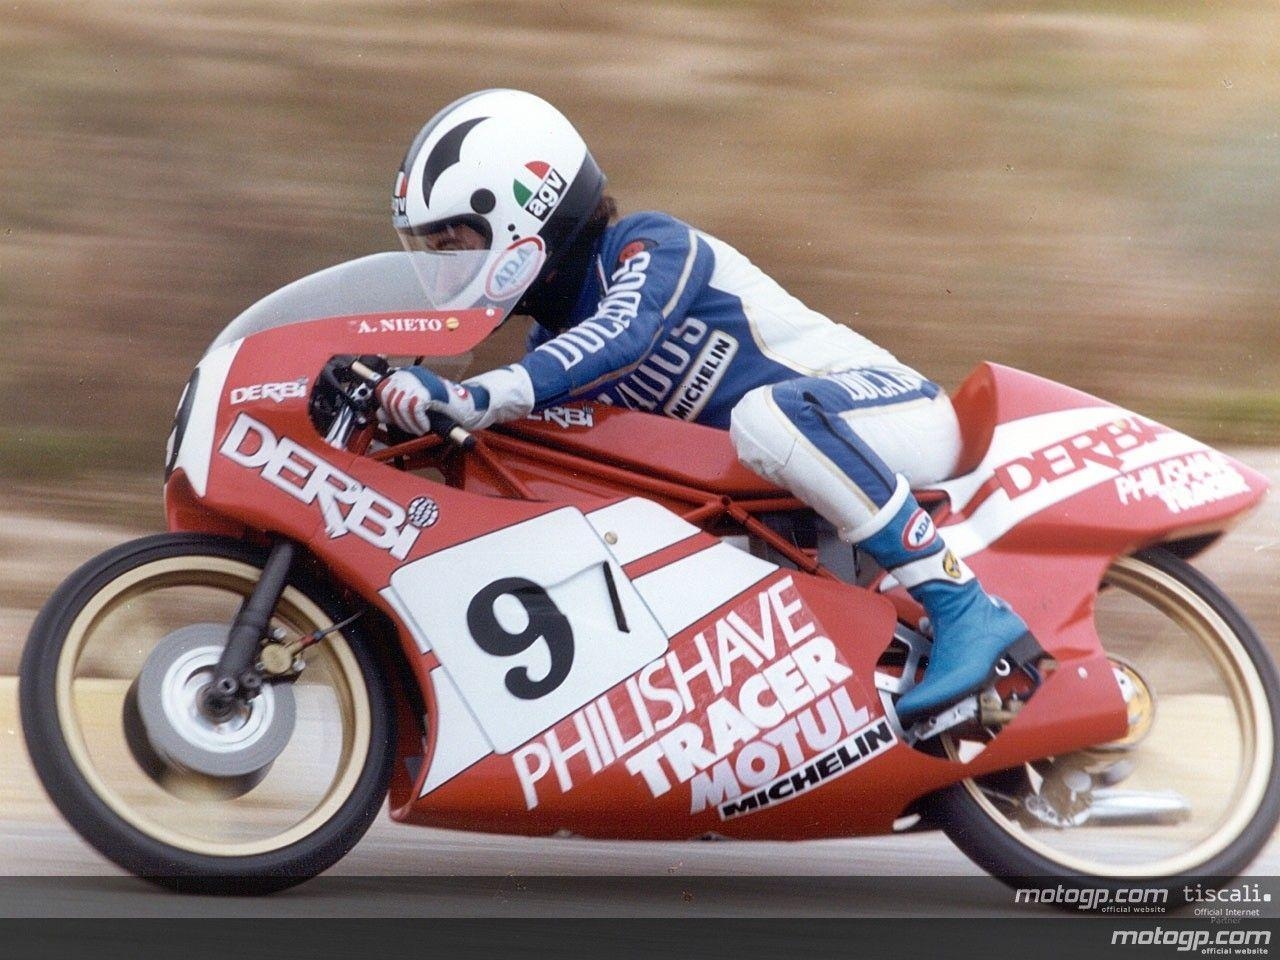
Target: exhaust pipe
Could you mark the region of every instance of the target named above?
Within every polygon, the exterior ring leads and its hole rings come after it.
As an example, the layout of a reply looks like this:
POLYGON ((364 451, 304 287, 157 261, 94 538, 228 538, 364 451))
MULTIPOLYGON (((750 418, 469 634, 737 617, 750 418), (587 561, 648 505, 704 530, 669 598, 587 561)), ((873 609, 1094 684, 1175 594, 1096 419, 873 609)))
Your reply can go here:
POLYGON ((1192 808, 1188 800, 1176 791, 1168 790, 1145 791, 1108 788, 1099 788, 1092 791, 1085 821, 1094 824, 1135 825, 1170 825, 1182 823, 1191 818, 1192 808))

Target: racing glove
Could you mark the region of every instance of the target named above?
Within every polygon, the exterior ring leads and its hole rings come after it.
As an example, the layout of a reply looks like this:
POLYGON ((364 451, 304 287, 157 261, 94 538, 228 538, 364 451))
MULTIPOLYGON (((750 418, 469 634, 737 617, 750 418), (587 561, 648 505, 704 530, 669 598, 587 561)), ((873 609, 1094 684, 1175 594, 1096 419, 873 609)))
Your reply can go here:
POLYGON ((528 374, 519 363, 468 379, 460 384, 441 377, 424 367, 412 366, 396 370, 381 380, 377 387, 380 419, 416 436, 431 430, 429 416, 432 411, 442 412, 468 430, 482 429, 493 424, 526 416, 532 409, 534 402, 533 386, 528 374))

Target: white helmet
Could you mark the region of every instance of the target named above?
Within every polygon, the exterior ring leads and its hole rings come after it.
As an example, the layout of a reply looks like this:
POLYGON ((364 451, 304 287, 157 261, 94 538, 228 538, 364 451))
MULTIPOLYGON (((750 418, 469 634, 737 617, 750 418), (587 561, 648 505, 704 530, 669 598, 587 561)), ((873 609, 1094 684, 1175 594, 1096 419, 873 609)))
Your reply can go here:
POLYGON ((396 179, 393 197, 393 222, 405 248, 411 252, 424 250, 423 237, 460 222, 477 231, 488 245, 485 258, 470 257, 477 271, 467 279, 465 298, 510 310, 539 275, 545 277, 557 270, 601 201, 605 179, 579 133, 555 107, 535 95, 515 90, 493 89, 470 94, 445 107, 423 127, 409 148, 396 179))

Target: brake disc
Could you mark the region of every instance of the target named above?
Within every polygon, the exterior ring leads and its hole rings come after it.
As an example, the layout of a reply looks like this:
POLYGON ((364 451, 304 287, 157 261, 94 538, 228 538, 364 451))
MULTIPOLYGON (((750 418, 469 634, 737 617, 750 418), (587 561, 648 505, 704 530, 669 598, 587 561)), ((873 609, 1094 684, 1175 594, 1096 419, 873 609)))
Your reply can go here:
POLYGON ((253 778, 255 783, 290 742, 296 723, 296 707, 293 690, 288 684, 265 685, 254 699, 239 703, 227 717, 213 717, 201 708, 201 692, 213 680, 220 655, 226 644, 228 627, 224 624, 204 623, 180 627, 161 640, 148 657, 136 682, 136 707, 148 742, 161 760, 169 765, 215 778, 253 778))

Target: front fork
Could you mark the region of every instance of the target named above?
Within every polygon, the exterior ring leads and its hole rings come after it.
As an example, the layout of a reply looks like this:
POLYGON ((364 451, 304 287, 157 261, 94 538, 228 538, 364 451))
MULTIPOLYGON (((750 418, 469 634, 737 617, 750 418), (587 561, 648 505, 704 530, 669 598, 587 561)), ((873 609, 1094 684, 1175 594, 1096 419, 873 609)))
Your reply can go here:
POLYGON ((281 539, 273 545, 257 585, 241 606, 230 628, 228 640, 217 665, 214 679, 203 694, 202 708, 213 718, 229 716, 239 701, 253 699, 261 689, 263 677, 256 665, 261 642, 266 637, 270 620, 284 590, 296 551, 294 543, 281 539))

